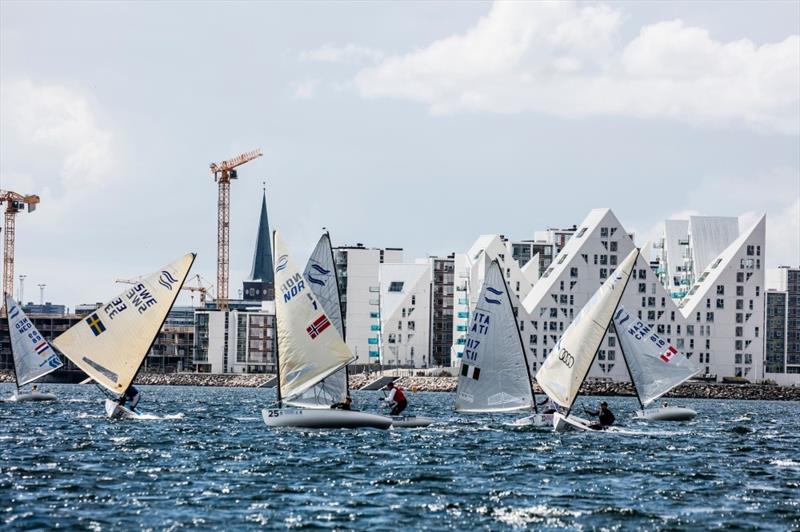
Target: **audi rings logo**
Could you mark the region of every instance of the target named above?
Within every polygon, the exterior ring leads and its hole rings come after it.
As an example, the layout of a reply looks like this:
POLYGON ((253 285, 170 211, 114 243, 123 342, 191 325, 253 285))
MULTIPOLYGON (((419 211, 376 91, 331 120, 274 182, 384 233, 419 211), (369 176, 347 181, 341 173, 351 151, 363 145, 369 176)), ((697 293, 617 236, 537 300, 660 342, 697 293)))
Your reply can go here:
POLYGON ((572 368, 574 366, 575 360, 573 356, 565 349, 561 349, 558 356, 559 360, 565 364, 568 368, 572 368))

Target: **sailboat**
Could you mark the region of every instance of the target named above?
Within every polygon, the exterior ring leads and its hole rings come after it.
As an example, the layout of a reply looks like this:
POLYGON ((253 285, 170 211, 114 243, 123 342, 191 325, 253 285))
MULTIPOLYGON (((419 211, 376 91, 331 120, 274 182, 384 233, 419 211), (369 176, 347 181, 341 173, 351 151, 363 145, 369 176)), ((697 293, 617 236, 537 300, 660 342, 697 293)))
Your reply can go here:
MULTIPOLYGON (((566 413, 556 412, 553 416, 553 427, 556 432, 575 429, 580 430, 591 430, 591 421, 569 415, 581 387, 588 373, 626 287, 640 251, 635 248, 597 291, 568 327, 537 373, 536 378, 545 393, 557 404, 566 409, 566 413)), ((607 430, 618 431, 614 426, 607 430)))
MULTIPOLYGON (((118 397, 126 391, 138 372, 176 299, 195 259, 195 253, 188 253, 149 276, 138 281, 127 290, 100 307, 55 339, 52 344, 91 378, 98 385, 118 397)), ((106 398, 105 407, 108 417, 140 417, 122 406, 114 400, 106 398)))
POLYGON ((683 421, 693 419, 697 413, 690 408, 665 406, 660 408, 646 408, 666 393, 702 371, 680 351, 657 335, 650 326, 630 314, 621 306, 614 315, 614 321, 620 348, 633 383, 636 396, 641 408, 636 415, 640 419, 667 421, 683 421))
POLYGON ((16 394, 9 399, 16 402, 31 401, 46 401, 57 400, 55 395, 34 390, 22 393, 21 388, 62 367, 62 363, 49 344, 26 315, 19 304, 7 294, 5 300, 13 360, 16 385, 16 394))
POLYGON ((310 284, 293 262, 279 234, 276 230, 273 235, 275 256, 274 271, 278 346, 277 353, 277 408, 262 409, 262 416, 266 426, 275 427, 329 428, 353 428, 366 427, 389 429, 392 423, 391 418, 359 411, 311 408, 285 408, 283 404, 297 398, 343 368, 355 359, 327 314, 322 304, 310 289, 310 284))
POLYGON ((532 410, 535 414, 515 424, 552 425, 552 415, 544 416, 538 413, 531 382, 530 371, 508 288, 505 282, 499 263, 495 258, 488 267, 465 341, 465 346, 461 361, 454 408, 456 412, 471 413, 504 413, 532 410))
MULTIPOLYGON (((336 273, 332 247, 329 233, 325 232, 320 238, 306 265, 303 277, 307 281, 308 286, 330 321, 331 325, 339 334, 343 340, 346 339, 340 299, 340 290, 336 273)), ((305 408, 330 409, 331 404, 342 402, 348 394, 348 382, 347 367, 345 366, 293 399, 285 401, 287 405, 305 408)))

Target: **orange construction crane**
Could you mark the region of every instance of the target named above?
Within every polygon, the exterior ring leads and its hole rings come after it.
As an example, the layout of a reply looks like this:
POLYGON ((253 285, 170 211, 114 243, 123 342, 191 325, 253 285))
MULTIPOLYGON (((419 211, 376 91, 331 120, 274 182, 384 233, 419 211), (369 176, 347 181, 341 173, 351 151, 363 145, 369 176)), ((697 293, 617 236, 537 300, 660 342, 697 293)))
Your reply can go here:
MULTIPOLYGON (((5 229, 4 240, 3 282, 2 289, 4 294, 13 294, 14 267, 15 227, 15 215, 26 208, 28 212, 33 212, 40 201, 39 195, 22 195, 12 191, 0 190, 0 205, 6 203, 4 224, 5 229)), ((5 307, 5 298, 3 297, 0 307, 5 307)))
POLYGON ((227 308, 228 304, 229 269, 229 239, 230 217, 230 181, 238 177, 235 168, 262 155, 261 149, 257 149, 239 155, 231 159, 209 165, 215 180, 219 184, 218 201, 218 246, 217 269, 217 303, 220 308, 227 308))

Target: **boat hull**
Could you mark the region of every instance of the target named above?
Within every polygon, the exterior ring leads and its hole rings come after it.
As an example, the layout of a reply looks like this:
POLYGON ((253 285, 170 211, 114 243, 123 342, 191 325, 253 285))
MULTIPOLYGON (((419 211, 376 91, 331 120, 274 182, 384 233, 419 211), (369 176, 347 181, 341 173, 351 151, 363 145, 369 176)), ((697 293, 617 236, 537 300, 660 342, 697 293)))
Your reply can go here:
POLYGON ((413 428, 426 427, 432 424, 434 420, 432 418, 424 416, 390 416, 391 424, 392 428, 413 428))
POLYGON ((647 409, 643 411, 637 411, 635 417, 639 419, 651 421, 687 421, 692 419, 697 416, 697 412, 689 408, 679 407, 661 407, 663 408, 647 409))
POLYGON ((137 419, 140 415, 123 406, 119 405, 117 402, 110 399, 105 399, 105 411, 108 418, 115 419, 137 419))
POLYGON ((391 418, 365 412, 331 409, 324 410, 314 409, 284 408, 280 409, 262 409, 262 416, 266 425, 270 427, 287 427, 321 429, 342 429, 365 428, 389 429, 393 423, 391 418))
POLYGON ((584 431, 602 433, 628 433, 618 428, 613 426, 602 429, 596 429, 591 426, 593 422, 576 416, 571 415, 566 417, 559 413, 555 413, 553 416, 553 428, 555 432, 584 431))
POLYGON ((553 426, 553 414, 533 414, 533 415, 515 420, 512 424, 514 426, 524 426, 547 427, 553 426))
POLYGON ((23 393, 18 393, 11 397, 9 400, 13 402, 28 402, 51 401, 56 401, 57 397, 53 394, 40 392, 27 392, 29 393, 21 392, 23 393))

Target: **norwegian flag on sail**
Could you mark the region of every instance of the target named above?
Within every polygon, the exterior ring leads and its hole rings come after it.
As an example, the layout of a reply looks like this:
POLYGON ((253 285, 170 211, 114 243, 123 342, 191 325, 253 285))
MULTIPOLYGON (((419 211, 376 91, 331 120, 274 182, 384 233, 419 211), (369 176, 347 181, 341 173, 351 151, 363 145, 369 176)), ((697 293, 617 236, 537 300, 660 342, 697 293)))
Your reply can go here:
POLYGON ((328 327, 332 324, 327 317, 327 316, 323 314, 316 319, 311 325, 307 327, 307 331, 311 338, 314 339, 320 334, 328 327))
POLYGON ((668 349, 662 355, 661 353, 660 359, 665 362, 668 363, 672 357, 674 355, 678 353, 677 349, 670 345, 668 349))

